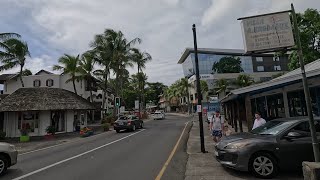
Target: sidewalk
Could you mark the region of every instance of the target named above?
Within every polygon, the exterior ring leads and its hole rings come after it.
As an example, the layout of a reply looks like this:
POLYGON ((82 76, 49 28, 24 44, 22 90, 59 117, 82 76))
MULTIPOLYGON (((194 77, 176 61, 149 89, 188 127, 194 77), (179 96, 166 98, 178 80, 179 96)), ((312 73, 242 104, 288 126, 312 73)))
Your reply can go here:
MULTIPOLYGON (((205 146, 207 153, 202 153, 200 147, 199 128, 199 124, 195 117, 193 120, 193 126, 190 131, 187 146, 187 152, 189 156, 187 162, 185 176, 185 180, 254 180, 258 179, 254 177, 250 174, 252 173, 236 171, 231 169, 225 168, 215 159, 214 154, 214 143, 212 139, 208 128, 207 123, 204 122, 204 134, 205 146)), ((291 172, 281 173, 273 180, 287 179, 294 180, 298 180, 302 179, 301 174, 295 174, 291 172)), ((231 128, 232 132, 235 130, 231 128)))
MULTIPOLYGON (((16 146, 16 148, 19 153, 20 154, 44 148, 61 144, 66 143, 77 141, 84 138, 80 137, 79 132, 71 132, 73 133, 57 134, 56 134, 54 139, 48 140, 43 137, 31 137, 31 141, 27 142, 20 142, 16 139, 11 139, 4 141, 10 143, 16 146)), ((93 129, 94 129, 94 136, 99 134, 104 133, 102 129, 100 124, 92 124, 94 125, 89 125, 87 126, 93 129)), ((110 130, 112 131, 112 126, 110 130)))
POLYGON ((242 178, 238 178, 230 174, 225 170, 215 158, 213 152, 214 154, 214 144, 208 130, 207 123, 204 123, 205 146, 207 153, 202 153, 200 149, 199 129, 199 125, 198 121, 194 120, 193 126, 189 134, 189 139, 187 145, 188 161, 186 167, 185 180, 247 180, 251 177, 242 178))

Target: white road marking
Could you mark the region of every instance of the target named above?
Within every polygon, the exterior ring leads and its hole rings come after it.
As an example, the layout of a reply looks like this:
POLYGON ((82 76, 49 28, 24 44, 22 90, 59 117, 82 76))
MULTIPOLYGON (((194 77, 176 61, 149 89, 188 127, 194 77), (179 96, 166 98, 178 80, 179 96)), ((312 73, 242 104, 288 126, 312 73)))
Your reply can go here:
POLYGON ((139 131, 129 135, 116 140, 111 142, 98 147, 85 152, 69 158, 63 160, 50 165, 44 167, 37 170, 31 172, 19 177, 12 179, 15 180, 19 180, 28 177, 32 175, 40 172, 50 168, 66 162, 82 156, 95 151, 102 148, 110 145, 125 139, 130 137, 136 134, 143 132, 146 129, 143 129, 139 131))
MULTIPOLYGON (((35 152, 36 152, 44 150, 53 148, 59 146, 68 144, 73 143, 75 143, 84 139, 78 139, 78 140, 67 142, 61 143, 56 145, 50 146, 43 148, 42 148, 35 150, 30 151, 23 153, 17 155, 20 156, 28 154, 35 152)), ((89 138, 97 137, 101 135, 105 135, 109 132, 103 132, 105 133, 95 134, 97 135, 87 137, 86 139, 91 139, 89 138)))

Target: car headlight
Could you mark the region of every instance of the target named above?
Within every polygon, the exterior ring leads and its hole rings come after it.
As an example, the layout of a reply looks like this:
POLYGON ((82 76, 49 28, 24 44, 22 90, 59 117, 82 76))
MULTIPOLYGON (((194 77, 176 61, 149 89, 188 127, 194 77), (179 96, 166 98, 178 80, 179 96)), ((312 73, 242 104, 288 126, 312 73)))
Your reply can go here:
POLYGON ((13 145, 9 145, 9 149, 12 151, 16 151, 16 147, 13 145))
POLYGON ((248 145, 250 144, 246 142, 236 142, 234 143, 228 143, 225 147, 225 149, 240 149, 247 146, 248 145))

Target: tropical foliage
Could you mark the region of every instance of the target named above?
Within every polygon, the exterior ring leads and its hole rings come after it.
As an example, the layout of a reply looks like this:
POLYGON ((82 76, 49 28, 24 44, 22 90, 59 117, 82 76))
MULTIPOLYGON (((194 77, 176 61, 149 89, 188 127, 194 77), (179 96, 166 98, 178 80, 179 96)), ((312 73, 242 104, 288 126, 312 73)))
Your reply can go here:
POLYGON ((0 71, 7 70, 17 67, 19 67, 19 77, 21 84, 22 87, 24 87, 24 84, 22 76, 23 76, 23 70, 26 63, 26 57, 30 57, 30 54, 27 43, 15 37, 21 37, 17 34, 11 33, 0 33, 0 60, 1 62, 0 71))
POLYGON ((79 65, 80 61, 80 55, 74 56, 66 54, 58 59, 59 65, 54 65, 53 70, 61 70, 62 72, 62 74, 69 74, 71 78, 67 79, 66 83, 71 82, 72 82, 74 90, 74 93, 77 94, 77 90, 76 87, 75 82, 80 80, 82 77, 79 75, 81 70, 80 69, 79 65))
POLYGON ((240 74, 237 78, 235 82, 235 84, 239 87, 244 87, 249 86, 253 84, 254 84, 254 82, 253 78, 248 75, 244 74, 240 74))
MULTIPOLYGON (((304 60, 306 64, 316 60, 320 58, 320 20, 319 22, 320 16, 320 11, 319 11, 315 9, 307 9, 304 13, 298 14, 297 15, 298 28, 300 33, 300 37, 301 41, 304 60)), ((290 71, 299 67, 299 62, 297 54, 297 51, 293 51, 289 56, 290 61, 289 66, 290 71)))
POLYGON ((239 57, 230 57, 226 56, 228 57, 222 57, 219 61, 214 63, 212 69, 214 74, 215 73, 238 73, 243 72, 243 70, 241 66, 241 61, 239 57))

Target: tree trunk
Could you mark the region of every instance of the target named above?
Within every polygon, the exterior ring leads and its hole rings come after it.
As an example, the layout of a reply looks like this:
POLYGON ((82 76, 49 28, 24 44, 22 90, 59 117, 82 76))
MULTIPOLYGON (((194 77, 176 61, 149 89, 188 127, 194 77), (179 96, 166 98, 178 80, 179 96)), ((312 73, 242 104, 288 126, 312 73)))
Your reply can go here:
POLYGON ((23 66, 25 65, 21 65, 20 68, 20 74, 19 72, 20 76, 20 80, 22 87, 24 87, 24 83, 22 78, 23 66))
POLYGON ((138 62, 138 84, 139 98, 139 106, 138 111, 139 109, 139 115, 140 117, 138 118, 141 118, 141 113, 140 115, 141 111, 141 92, 140 81, 139 74, 140 70, 140 66, 138 62))
POLYGON ((107 107, 108 105, 108 97, 106 97, 107 91, 107 83, 108 73, 107 66, 105 70, 104 81, 105 79, 104 86, 103 95, 102 104, 102 108, 101 106, 102 111, 102 115, 101 119, 104 119, 105 117, 105 112, 104 110, 106 102, 107 102, 107 107))
POLYGON ((72 83, 73 81, 73 86, 75 94, 77 94, 78 96, 75 84, 75 80, 73 76, 72 83))

